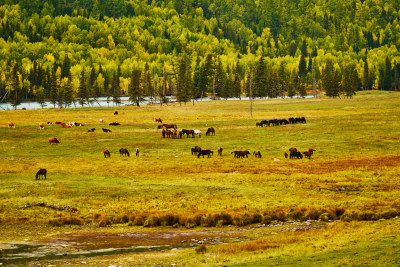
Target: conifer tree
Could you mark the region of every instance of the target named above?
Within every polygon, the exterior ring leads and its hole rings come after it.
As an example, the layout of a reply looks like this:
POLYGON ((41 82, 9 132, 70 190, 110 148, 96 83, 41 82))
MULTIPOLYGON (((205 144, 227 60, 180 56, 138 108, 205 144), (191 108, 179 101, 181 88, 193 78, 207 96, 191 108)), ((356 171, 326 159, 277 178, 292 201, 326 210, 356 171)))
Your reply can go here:
POLYGON ((132 72, 130 80, 129 89, 129 100, 133 103, 135 103, 138 107, 140 106, 140 102, 144 100, 143 95, 143 89, 141 83, 141 70, 139 69, 134 69, 132 72))
POLYGON ((78 98, 79 104, 83 107, 87 102, 88 94, 85 81, 85 72, 83 68, 81 73, 79 86, 78 91, 78 98))
POLYGON ((72 104, 73 100, 72 80, 71 74, 70 72, 64 85, 64 101, 65 107, 69 107, 72 104))
POLYGON ((253 97, 261 97, 266 96, 266 90, 265 85, 267 84, 267 80, 266 69, 264 61, 264 57, 262 54, 260 58, 256 63, 256 68, 255 66, 254 76, 252 80, 252 92, 253 97))
POLYGON ((386 90, 390 90, 392 86, 392 69, 391 62, 389 58, 390 57, 386 57, 385 64, 384 78, 383 85, 383 89, 386 90))

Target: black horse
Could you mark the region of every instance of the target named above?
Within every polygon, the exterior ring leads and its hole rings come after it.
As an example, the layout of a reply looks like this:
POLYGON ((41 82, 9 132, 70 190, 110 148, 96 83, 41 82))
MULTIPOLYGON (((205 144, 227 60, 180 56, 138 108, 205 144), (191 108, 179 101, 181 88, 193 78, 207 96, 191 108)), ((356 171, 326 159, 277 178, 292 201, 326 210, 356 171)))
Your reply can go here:
POLYGON ((36 174, 36 180, 40 180, 40 177, 43 176, 45 180, 46 178, 47 180, 47 171, 48 170, 44 169, 41 168, 36 174))
POLYGON ((196 154, 201 152, 201 148, 198 146, 193 147, 195 148, 191 148, 191 151, 192 155, 196 155, 196 154))
POLYGON ((210 158, 212 154, 213 156, 213 151, 209 150, 201 150, 198 154, 197 156, 198 158, 202 155, 204 159, 204 155, 207 155, 209 159, 209 156, 210 158))
POLYGON ((291 151, 290 154, 290 159, 296 158, 300 159, 298 158, 302 159, 303 157, 302 153, 297 151, 291 151))

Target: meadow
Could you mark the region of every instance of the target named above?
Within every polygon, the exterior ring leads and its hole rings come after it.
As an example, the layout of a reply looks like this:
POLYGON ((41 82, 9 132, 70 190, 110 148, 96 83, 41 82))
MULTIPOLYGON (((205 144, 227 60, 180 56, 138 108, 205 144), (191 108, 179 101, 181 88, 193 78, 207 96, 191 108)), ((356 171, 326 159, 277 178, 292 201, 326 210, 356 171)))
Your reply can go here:
MULTIPOLYGON (((162 265, 163 259, 170 258, 181 263, 242 265, 246 262, 262 266, 268 261, 272 265, 289 264, 297 259, 313 260, 312 253, 325 251, 317 257, 324 261, 348 252, 351 242, 357 242, 357 250, 365 249, 365 236, 379 232, 371 246, 384 247, 387 242, 398 244, 392 250, 399 250, 397 232, 391 227, 400 223, 395 219, 400 213, 400 184, 399 179, 400 153, 400 92, 359 92, 353 99, 256 99, 253 104, 253 118, 249 118, 249 101, 209 101, 181 104, 134 106, 107 108, 50 109, 0 111, 0 219, 2 242, 16 241, 15 233, 22 232, 27 235, 56 235, 73 227, 74 231, 92 232, 99 231, 153 231, 179 229, 183 231, 203 231, 207 229, 221 229, 279 222, 316 220, 335 223, 311 233, 307 232, 274 235, 276 240, 256 230, 251 242, 212 246, 206 253, 208 261, 193 251, 156 254, 151 261, 162 265), (164 139, 153 120, 160 116, 165 123, 176 123, 179 129, 199 129, 203 133, 201 138, 164 139), (302 117, 307 118, 307 123, 258 128, 254 125, 263 119, 302 117), (284 154, 292 146, 303 152, 312 147, 316 150, 310 159, 285 159, 284 154), (58 125, 45 125, 45 130, 39 130, 38 125, 49 121, 74 121, 87 124, 83 127, 62 128, 58 125), (262 158, 233 158, 233 150, 261 151, 262 158), (75 207, 77 212, 60 211, 40 206, 21 208, 29 203, 44 203, 62 207, 75 207), (197 158, 189 150, 195 146, 215 151, 211 158, 197 158), (305 249, 304 243, 330 239, 331 246, 314 245, 314 249, 305 249), (34 180, 39 167, 48 170, 47 180, 34 180), (118 152, 123 146, 131 152, 131 157, 121 157, 118 152), (215 127, 216 136, 204 136, 208 127, 215 127), (51 146, 47 140, 51 137, 57 137, 61 144, 51 146), (337 232, 351 236, 341 243, 340 238, 334 237, 337 232), (104 158, 103 149, 111 151, 111 158, 104 158), (217 154, 217 146, 223 146, 222 157, 217 154), (16 129, 7 128, 8 121, 15 123, 16 129), (351 229, 363 229, 358 236, 351 229), (140 151, 140 157, 133 155, 137 147, 140 151), (121 126, 108 126, 112 122, 119 122, 121 126), (111 133, 102 132, 101 128, 112 129, 111 133), (92 128, 97 128, 93 134, 86 131, 92 128), (342 250, 335 254, 339 242, 342 250)), ((363 261, 362 257, 350 262, 342 262, 343 265, 363 261)), ((143 264, 136 259, 132 264, 143 264)))

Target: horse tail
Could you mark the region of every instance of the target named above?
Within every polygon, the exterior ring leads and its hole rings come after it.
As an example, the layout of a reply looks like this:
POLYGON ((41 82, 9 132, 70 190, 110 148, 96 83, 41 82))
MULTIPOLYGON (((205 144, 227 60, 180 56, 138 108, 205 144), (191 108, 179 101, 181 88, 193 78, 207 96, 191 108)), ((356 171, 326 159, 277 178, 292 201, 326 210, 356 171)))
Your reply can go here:
POLYGON ((130 154, 128 150, 126 150, 126 153, 129 157, 130 155, 130 154))

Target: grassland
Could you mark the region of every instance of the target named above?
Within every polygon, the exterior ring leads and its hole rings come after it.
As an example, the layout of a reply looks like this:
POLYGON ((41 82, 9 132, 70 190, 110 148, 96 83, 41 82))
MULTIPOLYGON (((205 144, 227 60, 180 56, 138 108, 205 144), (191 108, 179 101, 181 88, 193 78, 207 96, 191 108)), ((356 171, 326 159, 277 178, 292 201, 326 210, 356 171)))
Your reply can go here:
MULTIPOLYGON (((351 242, 357 242, 357 250, 365 250, 366 232, 385 225, 371 245, 378 248, 392 242, 397 244, 392 250, 399 251, 397 232, 391 228, 398 221, 364 222, 397 217, 400 212, 400 184, 399 179, 400 153, 400 94, 396 92, 361 92, 352 99, 300 99, 254 100, 253 119, 249 114, 249 103, 245 101, 218 101, 181 105, 104 108, 57 109, 0 111, 0 220, 2 241, 13 241, 18 230, 33 235, 48 229, 47 234, 57 234, 69 224, 76 225, 74 231, 98 231, 100 226, 110 225, 124 231, 143 230, 142 226, 156 226, 188 228, 243 226, 255 223, 268 223, 276 221, 319 219, 323 221, 341 219, 333 227, 307 233, 294 233, 292 239, 282 233, 272 248, 267 237, 249 243, 249 249, 236 245, 214 246, 206 254, 215 260, 208 261, 199 256, 193 257, 194 250, 183 252, 187 263, 191 258, 193 264, 243 264, 250 261, 254 265, 292 264, 301 259, 313 264, 316 251, 322 252, 316 258, 329 263, 334 257, 354 251, 351 242), (203 130, 202 138, 164 139, 153 121, 153 117, 161 117, 165 123, 176 123, 179 128, 203 130), (263 119, 284 118, 305 116, 308 123, 273 127, 255 128, 255 122, 263 119), (291 146, 303 151, 311 147, 317 150, 311 159, 291 160, 283 157, 291 146), (45 130, 40 131, 37 125, 48 121, 73 121, 85 123, 85 127, 62 128, 58 125, 45 126, 45 130), (73 213, 40 207, 20 208, 28 203, 41 203, 75 207, 79 212, 73 213), (262 158, 235 159, 230 153, 235 150, 261 151, 262 158), (197 146, 215 151, 212 158, 198 158, 191 155, 190 148, 197 146), (336 245, 306 249, 308 240, 319 242, 328 239, 336 245), (35 181, 34 176, 39 167, 48 169, 48 180, 35 181), (343 242, 332 236, 337 232, 352 235, 343 242), (118 151, 123 146, 131 152, 131 157, 120 157, 118 151), (205 136, 206 127, 215 127, 216 136, 205 136), (60 141, 60 145, 49 145, 47 139, 56 136, 60 141), (120 122, 120 126, 99 125, 99 118, 107 123, 120 122), (103 158, 103 149, 111 150, 111 158, 103 158), (222 157, 217 155, 216 150, 219 145, 224 149, 222 157), (9 121, 17 124, 15 129, 6 128, 9 121), (352 233, 355 228, 365 229, 359 235, 352 233), (287 241, 291 239, 297 248, 292 250, 287 241), (112 129, 111 133, 101 132, 102 127, 112 129), (133 155, 136 148, 140 150, 139 158, 133 155), (93 134, 86 131, 91 128, 97 128, 93 134), (113 115, 115 109, 119 110, 119 115, 113 115)), ((160 264, 166 258, 177 259, 182 257, 181 251, 162 256, 154 256, 153 261, 160 264)), ((340 263, 351 265, 362 258, 354 257, 353 261, 340 263)))

